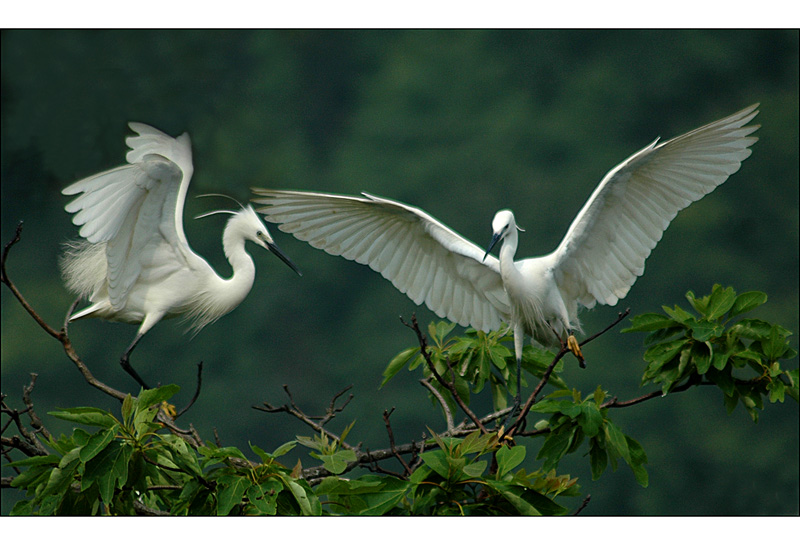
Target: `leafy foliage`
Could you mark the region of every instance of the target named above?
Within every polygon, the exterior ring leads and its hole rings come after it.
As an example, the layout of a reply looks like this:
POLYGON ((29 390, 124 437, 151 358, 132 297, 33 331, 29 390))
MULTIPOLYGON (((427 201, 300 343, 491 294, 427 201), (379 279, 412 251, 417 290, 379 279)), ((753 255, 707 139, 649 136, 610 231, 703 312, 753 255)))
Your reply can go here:
MULTIPOLYGON (((28 497, 14 506, 13 515, 130 515, 134 514, 215 515, 560 515, 570 513, 564 498, 579 496, 578 479, 557 471, 564 457, 585 445, 594 481, 609 467, 616 471, 621 458, 643 488, 649 484, 644 448, 612 420, 612 410, 702 385, 717 386, 730 413, 740 400, 755 422, 766 395, 770 403, 783 402, 786 394, 797 400, 798 370, 783 370, 781 363, 797 356, 788 343, 789 331, 759 319, 733 319, 767 302, 765 293, 741 293, 715 284, 710 295, 698 299, 691 291, 686 295, 696 314, 664 306, 665 314, 638 315, 624 332, 647 332, 643 383, 660 384, 662 389, 628 402, 620 402, 599 386, 586 397, 552 372, 561 370, 561 354, 525 347, 524 369, 554 389, 524 409, 525 419, 535 424, 532 430, 514 429, 515 441, 504 435, 504 426, 490 432, 486 427, 497 415, 475 420, 471 427, 452 427, 410 450, 413 458, 408 465, 392 442, 392 453, 404 467, 401 474, 377 467, 375 454, 345 443, 355 423, 348 424, 338 436, 319 426, 314 437, 300 436, 269 453, 250 444, 259 461, 251 461, 237 447, 221 447, 166 428, 160 417, 179 388, 169 384, 122 400, 119 418, 109 411, 86 406, 50 412, 51 416, 77 424, 69 437, 43 439, 53 453, 28 457, 10 464, 20 471, 10 484, 28 497), (277 461, 300 444, 310 449, 309 456, 323 463, 315 468, 303 468, 300 459, 292 469, 277 461), (523 437, 543 438, 534 459, 528 446, 516 442, 523 437), (350 474, 357 466, 370 468, 370 474, 350 474)), ((454 326, 440 321, 429 326, 430 345, 418 332, 422 345, 404 350, 390 362, 384 373, 384 384, 404 369, 420 370, 452 414, 469 404, 470 396, 489 387, 495 409, 502 409, 516 384, 513 353, 503 344, 511 340, 505 331, 485 333, 468 330, 465 336, 449 336, 454 326)))
POLYGON ((786 394, 798 401, 798 371, 783 371, 779 361, 793 359, 798 353, 789 345, 788 338, 792 333, 781 326, 757 319, 744 318, 734 322, 734 318, 767 302, 767 295, 756 290, 737 295, 732 287, 724 288, 717 283, 710 294, 698 299, 690 290, 685 297, 698 315, 685 310, 676 305, 672 308, 664 306, 665 315, 653 313, 641 315, 633 319, 633 325, 623 332, 650 332, 645 341, 649 346, 643 357, 649 363, 643 375, 642 384, 650 383, 661 384, 663 393, 667 394, 678 386, 711 383, 721 388, 728 413, 741 402, 754 421, 758 421, 758 410, 763 408, 763 397, 768 397, 770 403, 783 402, 786 394))

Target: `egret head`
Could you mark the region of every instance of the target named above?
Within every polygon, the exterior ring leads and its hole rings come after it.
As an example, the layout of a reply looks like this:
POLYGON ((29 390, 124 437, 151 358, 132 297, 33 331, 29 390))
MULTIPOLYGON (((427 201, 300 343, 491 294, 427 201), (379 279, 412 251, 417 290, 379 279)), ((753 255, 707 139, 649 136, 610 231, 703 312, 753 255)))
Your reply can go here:
POLYGON ((492 222, 492 228, 493 232, 491 241, 487 248, 483 259, 484 261, 496 244, 502 239, 506 237, 510 234, 522 229, 516 225, 515 219, 512 210, 501 210, 496 213, 492 222))
POLYGON ((226 213, 231 215, 223 234, 223 245, 228 256, 229 242, 249 240, 273 253, 299 275, 303 275, 296 266, 280 249, 275 243, 268 230, 251 206, 247 205, 242 207, 239 211, 220 210, 210 212, 197 216, 198 219, 207 216, 219 213, 226 213))

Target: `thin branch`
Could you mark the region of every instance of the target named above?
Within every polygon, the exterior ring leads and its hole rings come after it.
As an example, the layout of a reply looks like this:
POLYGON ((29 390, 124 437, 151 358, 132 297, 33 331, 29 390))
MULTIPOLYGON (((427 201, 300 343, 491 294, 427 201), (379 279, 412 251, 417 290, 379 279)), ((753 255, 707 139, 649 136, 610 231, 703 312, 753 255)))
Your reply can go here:
POLYGON ((591 495, 587 495, 580 506, 573 514, 573 516, 576 516, 580 514, 586 507, 590 501, 591 499, 591 495))
POLYGON ((389 418, 392 413, 394 412, 395 408, 393 407, 390 411, 384 410, 383 417, 385 424, 390 443, 390 447, 396 458, 400 462, 404 469, 406 473, 406 477, 411 475, 412 471, 402 457, 397 451, 395 443, 394 437, 389 418))
POLYGON ((340 437, 324 428, 324 425, 347 406, 354 396, 351 393, 345 403, 338 407, 335 404, 336 400, 353 387, 350 385, 333 396, 324 416, 312 416, 307 414, 296 405, 287 385, 283 384, 283 388, 289 399, 290 404, 277 407, 267 402, 262 402, 262 407, 252 406, 253 409, 269 413, 286 413, 293 416, 308 425, 313 429, 318 432, 325 435, 334 440, 342 447, 346 449, 355 450, 354 447, 341 440, 340 437))
POLYGON ((440 404, 440 405, 444 412, 447 426, 447 431, 452 432, 455 428, 452 414, 444 398, 427 379, 421 379, 418 381, 436 397, 440 404))
POLYGON ((99 390, 121 401, 125 398, 126 394, 107 385, 97 380, 75 351, 65 329, 58 331, 49 326, 30 305, 22 295, 7 274, 6 266, 8 255, 12 247, 21 240, 22 223, 20 221, 13 239, 5 245, 0 263, 0 281, 7 286, 15 297, 32 318, 40 325, 45 332, 60 342, 69 358, 77 367, 88 383, 99 390))
POLYGON ((660 389, 641 396, 625 401, 620 401, 615 397, 613 397, 608 401, 602 404, 599 408, 622 408, 638 404, 651 399, 685 391, 695 386, 714 385, 715 383, 708 381, 698 382, 690 380, 685 383, 671 390, 666 395, 660 389))

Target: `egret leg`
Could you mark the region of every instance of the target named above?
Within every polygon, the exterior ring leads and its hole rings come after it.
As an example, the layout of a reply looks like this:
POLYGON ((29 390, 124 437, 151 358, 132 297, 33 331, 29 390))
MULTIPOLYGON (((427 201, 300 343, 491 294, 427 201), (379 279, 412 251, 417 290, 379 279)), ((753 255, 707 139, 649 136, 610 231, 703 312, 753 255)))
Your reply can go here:
POLYGON ((129 357, 132 352, 143 335, 144 334, 139 332, 131 344, 126 350, 120 359, 120 363, 124 371, 130 375, 143 389, 149 389, 149 387, 132 367, 129 361, 129 357))
POLYGON ((514 329, 514 340, 516 360, 516 393, 513 400, 513 406, 502 426, 503 430, 508 426, 511 420, 520 410, 521 398, 521 368, 522 354, 524 339, 524 326, 519 322, 514 329))

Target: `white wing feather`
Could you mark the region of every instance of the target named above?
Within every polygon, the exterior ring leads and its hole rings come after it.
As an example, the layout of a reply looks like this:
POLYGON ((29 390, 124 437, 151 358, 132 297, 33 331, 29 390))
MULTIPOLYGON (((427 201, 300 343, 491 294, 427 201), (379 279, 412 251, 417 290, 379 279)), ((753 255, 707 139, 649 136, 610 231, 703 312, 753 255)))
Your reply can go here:
POLYGON ((319 249, 369 266, 392 282, 397 289, 406 294, 417 304, 425 303, 434 313, 464 326, 469 325, 483 331, 495 330, 510 313, 510 306, 502 284, 498 260, 491 255, 482 262, 484 251, 423 211, 402 203, 366 194, 361 197, 305 192, 267 190, 254 188, 253 192, 259 196, 254 202, 266 205, 257 210, 281 229, 319 249))
POLYGON ((81 194, 64 207, 68 213, 76 213, 72 222, 81 227, 79 234, 93 244, 106 243, 108 294, 112 306, 118 310, 124 307, 130 290, 144 269, 150 267, 153 252, 163 252, 165 242, 173 249, 181 250, 175 266, 185 263, 187 257, 191 256, 182 226, 182 211, 192 171, 191 151, 189 137, 185 134, 175 139, 147 125, 133 122, 128 126, 139 135, 125 140, 131 148, 127 155, 128 164, 81 180, 65 188, 62 193, 66 195, 81 194), (153 251, 149 254, 144 252, 146 246, 153 251))
POLYGON ((596 302, 612 305, 625 296, 637 277, 643 273, 645 261, 669 224, 679 211, 713 190, 739 169, 742 161, 751 154, 749 148, 758 138, 748 136, 760 126, 742 127, 758 114, 756 104, 732 115, 660 144, 657 140, 612 169, 604 178, 576 217, 563 240, 551 256, 556 280, 565 299, 591 308, 596 302))

